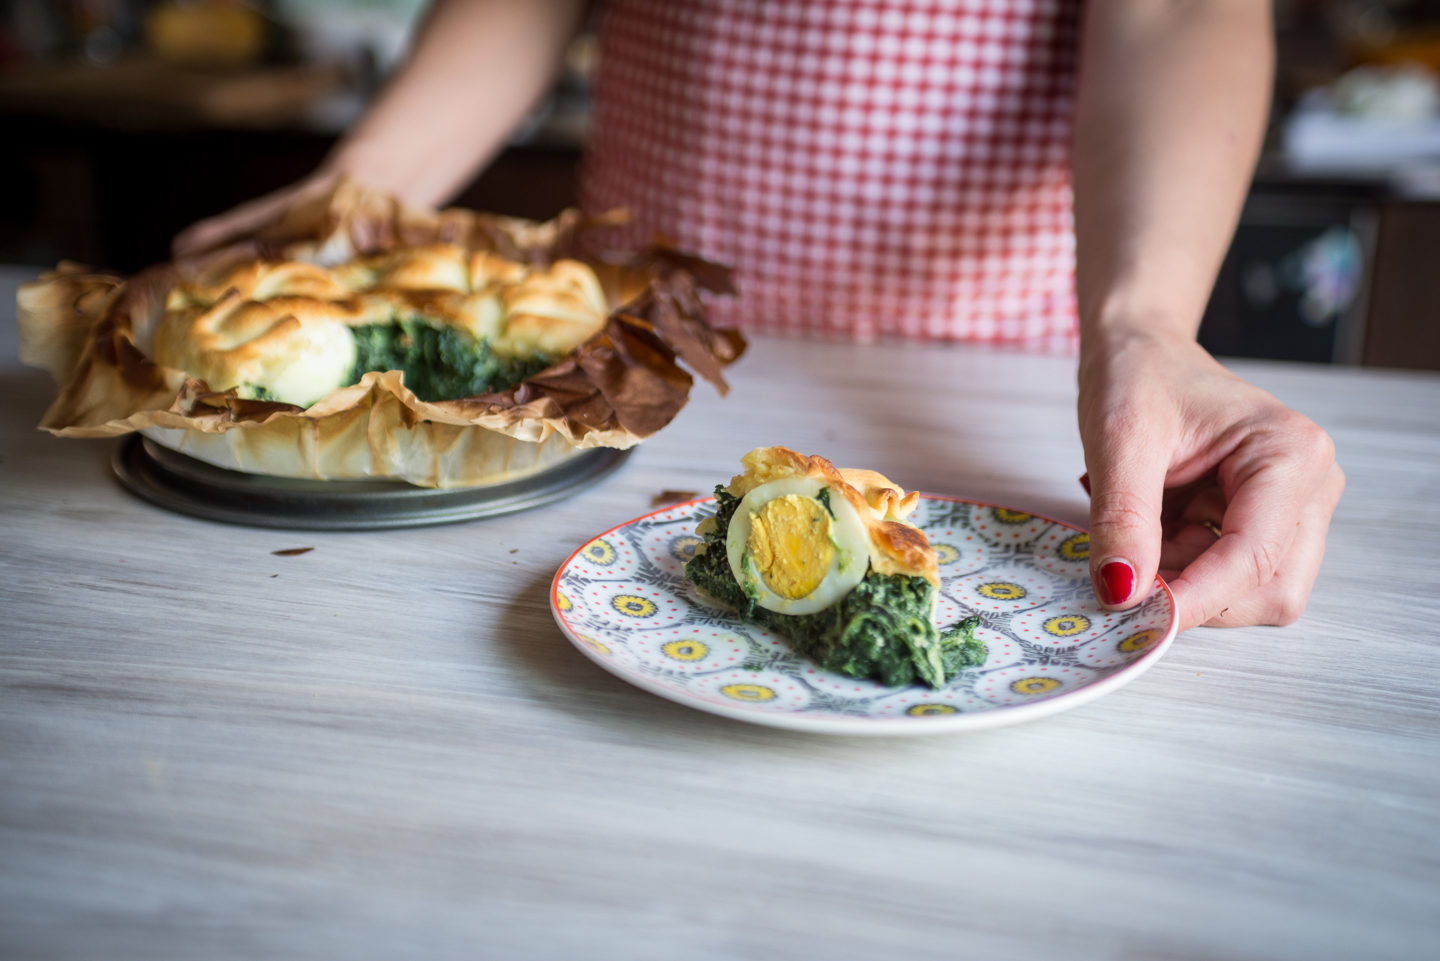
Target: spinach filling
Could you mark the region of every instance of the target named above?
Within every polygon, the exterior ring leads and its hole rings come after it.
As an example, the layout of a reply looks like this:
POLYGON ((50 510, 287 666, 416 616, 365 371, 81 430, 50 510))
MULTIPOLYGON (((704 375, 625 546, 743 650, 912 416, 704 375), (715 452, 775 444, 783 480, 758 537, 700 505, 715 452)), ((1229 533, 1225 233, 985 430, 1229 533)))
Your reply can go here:
POLYGON ((475 339, 467 332, 443 325, 433 325, 418 319, 405 318, 386 323, 366 325, 352 328, 358 357, 346 384, 356 384, 367 371, 402 370, 405 384, 420 400, 428 402, 449 400, 508 389, 552 364, 552 359, 537 354, 515 357, 496 355, 487 342, 475 339))
POLYGON ((699 589, 735 610, 743 619, 786 636, 798 651, 819 663, 824 669, 859 678, 873 678, 889 686, 905 686, 922 682, 938 688, 963 669, 983 664, 987 653, 984 643, 974 636, 981 619, 977 614, 940 633, 930 621, 934 587, 923 577, 880 574, 871 569, 854 589, 831 608, 804 615, 786 615, 758 606, 737 582, 729 566, 725 544, 728 526, 740 502, 723 487, 716 487, 718 505, 714 528, 705 537, 705 548, 685 564, 685 574, 699 589))
POLYGON ((251 383, 245 383, 240 386, 238 393, 240 397, 257 401, 276 402, 283 402, 270 389, 264 386, 251 383))

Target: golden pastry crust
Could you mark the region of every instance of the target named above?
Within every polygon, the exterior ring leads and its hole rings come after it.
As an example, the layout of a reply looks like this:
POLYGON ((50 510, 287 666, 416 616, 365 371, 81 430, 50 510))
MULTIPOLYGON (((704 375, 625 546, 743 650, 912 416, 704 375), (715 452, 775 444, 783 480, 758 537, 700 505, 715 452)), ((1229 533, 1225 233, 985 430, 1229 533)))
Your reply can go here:
POLYGON ((696 373, 725 394, 724 368, 742 355, 746 344, 740 332, 709 327, 700 292, 733 293, 726 268, 658 244, 638 251, 607 247, 603 233, 624 218, 569 211, 544 224, 455 208, 437 211, 408 208, 389 195, 347 180, 328 194, 293 208, 236 246, 120 277, 67 263, 20 288, 17 298, 21 360, 51 371, 60 389, 39 425, 57 436, 102 438, 136 432, 216 466, 245 472, 310 479, 393 479, 436 488, 503 483, 561 463, 588 448, 628 448, 664 427, 687 402, 696 373), (262 358, 270 339, 282 341, 299 331, 328 331, 393 318, 396 307, 496 337, 519 352, 579 343, 513 388, 452 400, 422 401, 403 383, 401 371, 373 371, 306 406, 245 397, 238 388, 218 389, 196 371, 228 354, 238 360, 251 341, 262 358), (189 327, 201 328, 215 358, 183 358, 180 367, 157 359, 153 350, 200 350, 176 346, 189 327), (596 303, 601 304, 602 324, 593 328, 596 303))
POLYGON ((907 493, 898 485, 883 475, 873 470, 844 468, 839 471, 844 479, 858 490, 877 515, 886 519, 902 521, 911 514, 919 503, 919 493, 914 491, 907 493))
POLYGON ((867 528, 872 568, 883 574, 902 574, 924 578, 937 588, 940 584, 936 554, 922 531, 902 520, 918 505, 919 493, 907 493, 879 473, 868 470, 837 469, 827 459, 814 455, 802 455, 783 446, 753 449, 741 459, 746 471, 732 478, 728 492, 739 498, 765 483, 784 478, 813 478, 821 480, 851 503, 867 528))
POLYGON ((187 372, 217 391, 254 385, 280 399, 308 406, 344 384, 355 363, 355 347, 349 328, 410 317, 463 329, 501 356, 563 356, 603 328, 609 307, 595 272, 579 261, 563 259, 547 266, 518 264, 490 252, 472 252, 456 244, 436 243, 402 248, 328 267, 297 261, 252 261, 171 289, 149 353, 161 364, 187 372))

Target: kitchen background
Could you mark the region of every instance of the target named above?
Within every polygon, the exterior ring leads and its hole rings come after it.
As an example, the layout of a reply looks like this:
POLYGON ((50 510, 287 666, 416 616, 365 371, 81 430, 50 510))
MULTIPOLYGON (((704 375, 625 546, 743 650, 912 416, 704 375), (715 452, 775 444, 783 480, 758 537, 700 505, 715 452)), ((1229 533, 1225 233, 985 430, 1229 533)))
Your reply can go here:
MULTIPOLYGON (((195 220, 308 173, 362 108, 402 54, 426 0, 0 0, 0 261, 46 267, 66 258, 129 271, 166 257, 170 237, 195 220)), ((1202 329, 1201 342, 1220 355, 1440 370, 1440 0, 1275 0, 1279 65, 1267 148, 1202 329)), ((531 218, 548 216, 574 201, 573 173, 587 130, 587 82, 597 57, 592 37, 584 34, 572 44, 562 78, 508 149, 456 202, 531 218)))

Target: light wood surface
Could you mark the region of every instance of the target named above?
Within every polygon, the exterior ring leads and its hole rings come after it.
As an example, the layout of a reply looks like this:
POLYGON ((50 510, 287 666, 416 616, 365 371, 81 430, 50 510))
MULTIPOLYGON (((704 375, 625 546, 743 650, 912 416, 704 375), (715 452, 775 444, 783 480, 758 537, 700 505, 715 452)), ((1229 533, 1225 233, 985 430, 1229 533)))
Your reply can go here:
POLYGON ((589 536, 648 511, 661 491, 709 491, 753 445, 781 443, 887 473, 913 489, 974 497, 1084 523, 1071 360, 960 348, 854 347, 759 339, 732 374, 734 393, 723 399, 703 383, 682 415, 605 482, 555 507, 462 525, 371 533, 291 532, 221 525, 168 512, 132 497, 110 475, 108 442, 60 441, 33 429, 54 391, 47 375, 17 363, 12 289, 26 271, 5 270, 0 288, 0 821, 0 959, 31 959, 850 959, 854 958, 1419 959, 1440 939, 1440 376, 1262 364, 1242 364, 1243 373, 1322 423, 1333 434, 1350 481, 1308 613, 1290 629, 1192 630, 1133 684, 1069 713, 994 731, 904 739, 828 737, 741 724, 659 699, 605 673, 574 650, 552 622, 547 591, 558 565, 589 536))

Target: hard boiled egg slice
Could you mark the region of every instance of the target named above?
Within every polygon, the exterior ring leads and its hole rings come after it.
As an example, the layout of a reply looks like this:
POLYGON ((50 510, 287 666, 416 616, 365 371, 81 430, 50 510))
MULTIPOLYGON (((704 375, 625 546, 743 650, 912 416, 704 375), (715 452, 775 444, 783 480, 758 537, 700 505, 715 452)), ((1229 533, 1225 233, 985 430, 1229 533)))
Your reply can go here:
POLYGON ((846 498, 830 490, 824 481, 813 478, 782 478, 760 485, 744 496, 733 516, 727 532, 727 556, 732 571, 742 589, 762 607, 780 613, 796 615, 811 613, 830 607, 851 591, 863 578, 869 565, 868 536, 864 523, 846 498))

